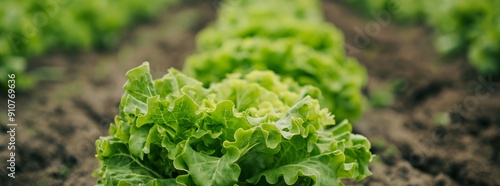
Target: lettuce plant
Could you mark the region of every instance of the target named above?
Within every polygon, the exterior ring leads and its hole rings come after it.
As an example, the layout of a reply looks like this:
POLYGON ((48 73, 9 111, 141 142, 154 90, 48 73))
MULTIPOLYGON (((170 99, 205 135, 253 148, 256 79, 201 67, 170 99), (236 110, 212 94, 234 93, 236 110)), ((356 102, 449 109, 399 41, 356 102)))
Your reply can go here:
POLYGON ((110 128, 110 136, 102 137, 96 141, 97 156, 101 167, 95 173, 99 177, 98 185, 285 185, 343 185, 340 179, 347 178, 359 180, 371 174, 367 166, 372 158, 369 141, 363 136, 352 134, 351 125, 346 121, 336 124, 328 109, 321 109, 317 98, 321 96, 320 90, 312 86, 300 86, 290 79, 281 80, 277 75, 270 71, 254 71, 244 75, 234 74, 219 82, 214 82, 207 88, 203 87, 201 82, 189 77, 174 69, 170 69, 164 77, 154 80, 149 73, 149 65, 146 63, 126 73, 128 80, 124 87, 125 91, 120 104, 120 112, 110 128))
POLYGON ((283 38, 292 39, 296 42, 309 46, 315 50, 342 55, 344 51, 344 42, 342 32, 331 25, 324 22, 317 0, 277 0, 273 1, 257 0, 245 0, 241 1, 235 0, 226 0, 226 6, 222 6, 217 19, 213 25, 201 31, 197 37, 197 45, 200 52, 218 48, 226 41, 236 38, 263 38, 275 41, 283 38), (280 7, 280 11, 276 11, 276 7, 280 7))
POLYGON ((244 73, 250 73, 253 69, 264 70, 271 70, 283 77, 292 78, 302 85, 314 85, 320 88, 324 95, 324 101, 322 105, 332 110, 339 119, 346 119, 353 120, 359 117, 362 112, 362 108, 363 98, 360 92, 361 87, 366 83, 366 72, 354 59, 343 56, 333 56, 327 53, 323 53, 289 39, 282 39, 275 41, 258 38, 249 38, 245 39, 227 40, 219 49, 202 52, 188 58, 185 65, 184 72, 189 75, 196 77, 206 84, 219 81, 225 78, 226 74, 235 72, 244 73))
POLYGON ((360 90, 366 83, 367 74, 363 67, 354 59, 345 55, 343 34, 330 24, 325 23, 317 1, 313 0, 278 0, 274 1, 256 0, 250 1, 244 0, 238 2, 227 0, 227 5, 222 6, 218 20, 210 27, 202 31, 197 37, 198 53, 187 59, 183 72, 198 79, 207 85, 212 82, 217 82, 225 78, 227 74, 235 72, 247 73, 255 69, 266 70, 271 70, 284 77, 291 77, 301 85, 313 85, 319 87, 325 96, 322 105, 330 109, 338 118, 353 121, 360 117, 364 100, 360 90), (282 11, 276 11, 276 7, 281 7, 282 11))

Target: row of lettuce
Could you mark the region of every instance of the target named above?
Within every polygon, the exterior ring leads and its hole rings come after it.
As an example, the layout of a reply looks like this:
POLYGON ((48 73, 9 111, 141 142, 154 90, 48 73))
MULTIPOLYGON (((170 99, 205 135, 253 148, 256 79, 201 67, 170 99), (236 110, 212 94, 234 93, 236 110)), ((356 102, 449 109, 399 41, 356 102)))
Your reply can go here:
MULTIPOLYGON (((0 5, 1 12, 0 16, 0 81, 5 82, 8 73, 23 74, 26 68, 27 59, 53 50, 64 51, 87 50, 94 47, 106 48, 117 44, 120 33, 131 24, 152 17, 165 7, 178 0, 154 0, 146 2, 139 0, 122 0, 118 2, 107 0, 25 0, 21 1, 15 0, 1 0, 0 5)), ((18 75, 18 89, 28 88, 34 84, 34 78, 28 78, 28 75, 18 75)))
POLYGON ((337 29, 323 21, 318 0, 227 0, 222 2, 217 21, 197 35, 198 52, 187 59, 183 72, 173 69, 160 79, 153 79, 147 62, 127 72, 128 81, 124 86, 125 91, 119 107, 120 111, 110 129, 110 136, 102 137, 96 141, 96 149, 100 167, 95 173, 98 178, 98 185, 191 185, 207 186, 252 185, 343 185, 341 179, 351 179, 360 180, 370 175, 369 165, 373 157, 370 151, 371 144, 364 136, 352 134, 352 127, 349 121, 360 117, 362 105, 361 87, 366 83, 366 73, 357 61, 345 55, 343 36, 337 29))
POLYGON ((500 1, 496 0, 478 0, 474 1, 466 0, 442 0, 438 1, 428 0, 345 0, 365 12, 371 12, 380 13, 380 11, 387 11, 390 15, 392 19, 402 23, 410 23, 423 22, 434 28, 436 33, 435 48, 442 54, 446 56, 461 54, 465 53, 472 65, 480 72, 484 74, 500 74, 500 1))

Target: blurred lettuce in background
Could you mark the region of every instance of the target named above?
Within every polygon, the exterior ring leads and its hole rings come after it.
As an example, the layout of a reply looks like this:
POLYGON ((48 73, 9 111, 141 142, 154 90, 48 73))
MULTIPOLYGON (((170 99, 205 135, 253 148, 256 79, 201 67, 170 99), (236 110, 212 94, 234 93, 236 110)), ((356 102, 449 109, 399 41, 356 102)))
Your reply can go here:
POLYGON ((426 0, 344 0, 366 13, 381 11, 388 11, 391 15, 393 19, 401 23, 410 23, 423 22, 434 28, 436 33, 435 46, 437 51, 445 56, 456 55, 461 53, 465 53, 472 64, 478 71, 484 74, 495 73, 500 75, 500 1, 496 0, 478 0, 474 1, 466 0, 444 0, 438 1, 426 0))
MULTIPOLYGON (((112 47, 118 43, 119 33, 133 23, 153 17, 157 12, 180 0, 151 0, 146 2, 139 0, 122 0, 118 1, 104 0, 25 0, 21 1, 11 0, 1 0, 0 6, 0 81, 10 73, 22 74, 25 70, 27 59, 51 51, 60 51, 69 52, 81 50, 87 50, 93 47, 104 48, 112 47)), ((29 75, 22 75, 20 81, 27 82, 18 84, 18 88, 24 89, 34 84, 34 80, 29 80, 29 75)))
POLYGON ((14 78, 16 87, 15 88, 22 91, 27 89, 28 88, 33 86, 35 82, 35 80, 31 75, 25 74, 21 76, 16 75, 20 72, 23 72, 26 67, 26 62, 24 58, 18 57, 11 57, 11 58, 7 60, 11 62, 7 63, 2 63, 0 66, 0 82, 2 82, 2 84, 0 88, 3 88, 7 89, 8 82, 7 84, 6 82, 10 79, 8 75, 8 74, 15 73, 16 77, 14 78))
POLYGON ((217 82, 225 78, 227 74, 235 72, 247 73, 255 69, 262 70, 271 70, 284 78, 292 78, 301 85, 311 85, 319 87, 323 94, 325 100, 320 103, 333 111, 337 122, 347 119, 354 121, 362 115, 364 100, 360 90, 367 83, 367 75, 365 69, 353 58, 347 56, 344 47, 344 37, 342 32, 324 20, 319 1, 311 0, 277 0, 273 1, 255 0, 229 0, 224 2, 219 13, 219 17, 213 25, 200 32, 197 38, 198 53, 189 57, 186 61, 183 72, 200 80, 208 86, 210 82, 217 82))

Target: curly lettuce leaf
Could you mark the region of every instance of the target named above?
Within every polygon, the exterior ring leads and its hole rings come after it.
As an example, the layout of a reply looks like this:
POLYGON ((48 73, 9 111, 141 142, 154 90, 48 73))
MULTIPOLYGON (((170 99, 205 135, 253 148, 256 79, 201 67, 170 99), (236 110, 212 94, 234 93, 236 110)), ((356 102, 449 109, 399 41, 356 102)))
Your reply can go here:
POLYGON ((96 146, 98 154, 98 158, 101 159, 102 168, 96 172, 101 178, 98 183, 98 185, 124 185, 122 186, 131 185, 129 186, 141 184, 147 186, 154 186, 171 185, 176 183, 174 178, 164 178, 157 172, 151 169, 137 157, 130 154, 127 148, 127 145, 116 138, 110 137, 102 137, 96 141, 96 146))
POLYGON ((331 153, 310 157, 301 160, 290 164, 284 165, 274 169, 267 170, 263 172, 256 175, 248 180, 251 183, 256 184, 260 183, 261 177, 265 177, 267 183, 271 184, 275 184, 279 182, 281 177, 287 185, 292 185, 297 184, 299 177, 303 179, 305 177, 309 178, 314 181, 314 185, 328 185, 335 186, 339 185, 339 180, 335 178, 336 170, 339 169, 343 162, 343 157, 341 153, 334 154, 336 153, 331 152, 331 153))

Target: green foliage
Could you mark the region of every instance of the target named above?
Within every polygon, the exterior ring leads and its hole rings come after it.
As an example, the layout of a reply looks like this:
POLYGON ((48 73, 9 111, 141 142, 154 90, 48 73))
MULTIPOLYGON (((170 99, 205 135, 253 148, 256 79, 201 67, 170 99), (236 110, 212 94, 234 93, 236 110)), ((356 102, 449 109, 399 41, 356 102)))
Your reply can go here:
POLYGON ((375 11, 388 10, 391 14, 392 19, 404 23, 422 21, 433 27, 436 31, 436 38, 435 45, 437 50, 444 55, 449 55, 466 52, 470 61, 480 73, 500 73, 500 41, 500 1, 494 0, 479 0, 475 1, 465 0, 444 0, 438 1, 426 0, 345 0, 355 3, 356 7, 360 6, 365 6, 365 10, 375 11))
POLYGON ((11 57, 6 59, 5 58, 5 63, 0 63, 0 82, 2 82, 2 85, 0 85, 0 90, 4 90, 8 89, 7 85, 7 80, 9 80, 8 74, 15 74, 16 76, 14 80, 15 80, 15 86, 16 84, 15 90, 19 90, 22 91, 27 89, 30 87, 32 87, 35 82, 35 80, 29 75, 23 74, 24 69, 25 71, 26 66, 26 62, 23 58, 17 57, 11 57))
POLYGON ((259 37, 274 40, 278 40, 284 38, 294 39, 297 43, 301 43, 318 50, 334 51, 343 49, 343 37, 341 33, 332 26, 323 22, 322 15, 316 0, 307 1, 303 0, 277 0, 273 1, 257 0, 226 0, 221 6, 218 17, 215 24, 199 33, 197 43, 201 52, 211 49, 215 49, 221 46, 225 41, 236 38, 254 38, 259 37), (280 7, 280 11, 276 11, 276 7, 280 7))
POLYGON ((325 96, 322 105, 328 107, 338 117, 337 122, 344 119, 355 120, 361 115, 363 98, 361 94, 361 88, 365 85, 367 76, 365 71, 356 60, 345 55, 343 35, 339 30, 324 21, 317 1, 311 0, 295 0, 291 1, 283 0, 270 1, 258 0, 246 1, 227 1, 222 6, 218 19, 215 24, 201 32, 197 37, 198 53, 188 58, 184 68, 185 73, 198 79, 207 85, 211 82, 217 82, 225 78, 227 74, 235 72, 247 73, 255 69, 271 70, 283 77, 292 78, 301 85, 313 85, 319 87, 325 96), (280 7, 280 11, 276 11, 276 7, 280 7))
POLYGON ((215 50, 206 51, 190 57, 185 65, 184 72, 200 79, 206 84, 219 81, 225 78, 226 74, 234 72, 247 73, 254 69, 264 70, 267 69, 271 70, 283 77, 291 78, 303 85, 314 85, 319 87, 323 91, 325 101, 323 105, 333 110, 335 115, 341 120, 348 118, 352 120, 359 117, 362 111, 361 107, 363 99, 360 90, 366 81, 366 74, 363 68, 361 68, 357 62, 350 58, 338 59, 327 53, 319 52, 309 47, 297 43, 291 39, 281 39, 277 41, 271 41, 266 39, 254 38, 226 41, 219 49, 215 50))
POLYGON ((374 107, 379 108, 387 107, 393 104, 394 100, 394 94, 388 90, 386 89, 380 89, 382 90, 377 90, 373 92, 370 96, 370 102, 374 107))
POLYGON ((317 98, 322 96, 318 88, 310 86, 300 86, 290 79, 281 80, 277 75, 270 71, 252 71, 244 76, 234 74, 220 82, 214 82, 207 88, 203 87, 202 83, 185 75, 174 69, 162 78, 153 80, 149 71, 149 65, 146 63, 126 73, 128 80, 124 87, 125 91, 120 104, 120 112, 110 130, 110 136, 101 138, 96 141, 96 151, 101 167, 96 173, 99 178, 99 185, 247 185, 343 185, 339 180, 346 178, 360 180, 371 174, 367 166, 372 159, 369 141, 363 136, 352 134, 352 126, 346 121, 336 124, 328 109, 321 109, 317 98))
POLYGON ((99 185, 288 185, 341 185, 344 178, 360 180, 371 174, 368 167, 373 158, 370 152, 371 144, 364 136, 352 134, 352 127, 345 118, 356 118, 360 113, 361 98, 360 87, 366 83, 366 74, 356 61, 344 55, 342 34, 333 27, 323 22, 317 1, 303 0, 279 1, 249 0, 222 1, 218 22, 210 28, 203 31, 198 38, 199 53, 189 58, 184 71, 196 78, 191 78, 172 68, 163 78, 152 80, 147 63, 128 72, 119 114, 110 128, 110 136, 96 140, 96 149, 101 168, 95 172, 99 185), (339 116, 337 125, 329 109, 321 109, 320 102, 323 98, 339 116), (274 7, 281 7, 283 11, 276 11, 274 7))
MULTIPOLYGON (((0 69, 9 69, 9 71, 4 70, 0 71, 0 77, 4 77, 8 73, 17 73, 18 77, 27 75, 21 75, 25 69, 21 68, 12 69, 11 66, 19 66, 19 57, 23 62, 27 58, 39 55, 51 50, 73 51, 78 50, 85 50, 95 46, 108 47, 115 45, 118 41, 119 33, 132 23, 148 18, 152 16, 167 5, 178 0, 155 0, 146 2, 138 0, 122 0, 118 1, 102 0, 25 0, 21 1, 15 0, 2 0, 0 3, 0 47, 0 69)), ((19 88, 27 88, 31 84, 20 84, 19 88)))

